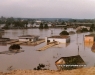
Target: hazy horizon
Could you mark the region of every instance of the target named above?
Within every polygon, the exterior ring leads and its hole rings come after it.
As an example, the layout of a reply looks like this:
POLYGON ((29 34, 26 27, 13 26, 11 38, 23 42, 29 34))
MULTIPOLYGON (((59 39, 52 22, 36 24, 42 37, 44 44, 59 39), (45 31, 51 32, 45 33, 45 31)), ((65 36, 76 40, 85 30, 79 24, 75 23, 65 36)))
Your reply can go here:
POLYGON ((83 1, 79 0, 1 0, 0 3, 0 16, 8 17, 23 18, 65 18, 80 19, 95 19, 95 9, 94 11, 95 5, 95 0, 81 0, 83 1))

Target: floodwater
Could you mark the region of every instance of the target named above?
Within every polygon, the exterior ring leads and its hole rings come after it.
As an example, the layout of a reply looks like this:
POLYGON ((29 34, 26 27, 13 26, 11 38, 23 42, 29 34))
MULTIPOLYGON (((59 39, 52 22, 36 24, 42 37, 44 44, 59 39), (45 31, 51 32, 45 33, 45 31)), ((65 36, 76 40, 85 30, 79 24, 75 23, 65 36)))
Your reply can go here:
MULTIPOLYGON (((36 50, 44 46, 45 45, 47 44, 45 43, 43 43, 39 45, 35 46, 21 46, 24 51, 25 52, 10 55, 4 54, 0 54, 0 71, 7 71, 10 66, 13 70, 18 69, 32 69, 38 66, 39 63, 47 65, 46 68, 51 70, 55 70, 57 69, 55 65, 55 61, 62 57, 72 56, 77 55, 79 54, 85 62, 88 65, 85 67, 95 66, 95 53, 91 51, 91 47, 89 47, 89 44, 85 45, 83 41, 83 35, 90 34, 88 33, 80 33, 82 34, 78 34, 70 35, 71 41, 69 44, 61 44, 50 48, 44 51, 38 51, 36 50), (78 45, 79 47, 79 52, 78 49, 78 45)), ((58 28, 60 29, 45 29, 41 30, 37 29, 26 29, 20 30, 22 29, 9 30, 5 30, 4 34, 1 36, 13 39, 18 39, 18 36, 25 35, 39 35, 41 39, 42 38, 43 38, 47 36, 55 35, 59 35, 59 33, 64 29, 58 28), (51 30, 53 30, 53 34, 51 34, 51 30)), ((7 51, 10 45, 6 45, 8 46, 0 46, 0 52, 5 51, 7 51)), ((72 30, 74 31, 76 30, 70 29, 66 30, 68 31, 72 30)))

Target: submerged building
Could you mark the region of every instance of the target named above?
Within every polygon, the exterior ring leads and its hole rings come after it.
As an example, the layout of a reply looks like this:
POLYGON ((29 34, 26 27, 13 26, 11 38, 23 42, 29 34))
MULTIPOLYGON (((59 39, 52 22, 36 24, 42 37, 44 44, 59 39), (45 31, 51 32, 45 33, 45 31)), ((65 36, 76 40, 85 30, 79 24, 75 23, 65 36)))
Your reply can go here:
POLYGON ((70 36, 64 35, 60 36, 57 36, 45 37, 45 42, 48 43, 54 42, 61 43, 69 43, 70 41, 70 36))
POLYGON ((95 41, 95 35, 85 35, 84 40, 85 43, 94 43, 95 41))
POLYGON ((27 41, 34 42, 36 41, 39 40, 39 36, 33 35, 21 35, 23 36, 19 36, 19 41, 24 41, 29 42, 27 41))
POLYGON ((75 55, 77 56, 64 57, 62 57, 55 62, 55 64, 58 70, 65 70, 63 69, 68 70, 75 69, 84 67, 85 66, 86 66, 85 62, 83 60, 80 55, 75 55))

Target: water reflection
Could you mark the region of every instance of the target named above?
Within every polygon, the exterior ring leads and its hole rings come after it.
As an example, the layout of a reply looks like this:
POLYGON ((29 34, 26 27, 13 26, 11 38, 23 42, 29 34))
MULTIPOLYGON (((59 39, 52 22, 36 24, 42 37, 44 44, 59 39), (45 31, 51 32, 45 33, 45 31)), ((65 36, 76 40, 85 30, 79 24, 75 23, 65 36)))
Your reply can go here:
POLYGON ((84 43, 85 45, 85 47, 91 48, 93 44, 94 43, 84 43))
POLYGON ((59 48, 65 47, 64 48, 68 46, 69 46, 70 43, 63 43, 65 44, 60 44, 53 46, 59 48))

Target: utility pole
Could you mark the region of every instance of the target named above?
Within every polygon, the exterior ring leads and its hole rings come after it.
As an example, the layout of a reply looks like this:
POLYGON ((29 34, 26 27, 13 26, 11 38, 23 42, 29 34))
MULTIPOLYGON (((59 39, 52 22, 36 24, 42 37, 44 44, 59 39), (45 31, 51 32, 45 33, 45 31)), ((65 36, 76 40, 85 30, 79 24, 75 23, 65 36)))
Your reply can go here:
POLYGON ((79 54, 79 45, 78 47, 78 56, 79 54))
POLYGON ((77 39, 78 51, 78 56, 79 54, 79 48, 78 37, 78 32, 77 34, 77 39))
POLYGON ((84 39, 84 35, 83 33, 83 37, 84 49, 85 51, 85 43, 84 39))

